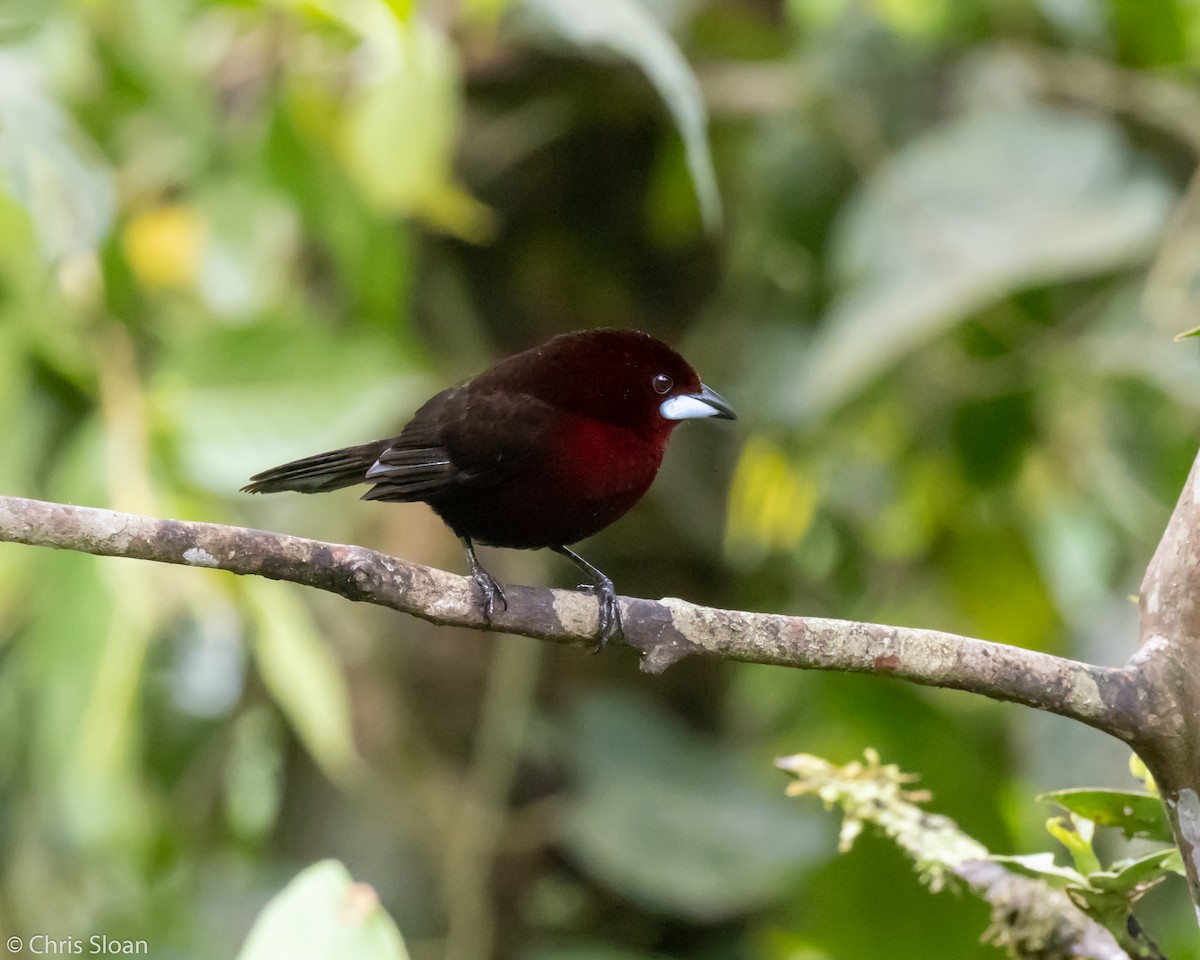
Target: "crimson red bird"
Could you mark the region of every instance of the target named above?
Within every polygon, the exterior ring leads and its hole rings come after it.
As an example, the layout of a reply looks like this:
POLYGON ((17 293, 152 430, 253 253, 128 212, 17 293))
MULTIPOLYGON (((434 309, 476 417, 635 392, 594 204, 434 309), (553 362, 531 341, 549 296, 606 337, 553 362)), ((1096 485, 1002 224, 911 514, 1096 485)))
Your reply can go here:
POLYGON ((550 548, 574 562, 593 581, 579 588, 599 597, 598 649, 622 631, 612 580, 567 547, 614 523, 642 497, 657 474, 669 436, 681 420, 696 418, 736 419, 728 402, 702 383, 690 365, 668 345, 634 330, 594 330, 565 334, 502 361, 467 382, 442 391, 423 404, 398 436, 307 457, 256 474, 242 490, 252 493, 323 492, 360 483, 372 483, 363 500, 426 502, 461 539, 490 623, 497 600, 508 606, 502 587, 477 560, 474 543, 521 549, 550 548))

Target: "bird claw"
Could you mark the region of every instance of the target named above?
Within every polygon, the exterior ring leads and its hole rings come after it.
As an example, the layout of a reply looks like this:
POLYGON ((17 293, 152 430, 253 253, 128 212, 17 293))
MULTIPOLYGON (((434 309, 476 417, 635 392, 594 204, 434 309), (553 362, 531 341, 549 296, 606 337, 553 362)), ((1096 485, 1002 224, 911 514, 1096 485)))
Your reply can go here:
POLYGON ((610 579, 605 578, 595 583, 580 584, 576 589, 588 595, 597 596, 599 603, 598 628, 596 636, 597 644, 592 654, 599 654, 608 642, 623 636, 623 626, 621 614, 614 586, 610 579))
POLYGON ((483 612, 486 624, 490 629, 494 624, 495 603, 498 596, 503 610, 508 610, 507 598, 500 584, 479 562, 471 538, 462 535, 460 539, 466 551, 472 578, 478 587, 483 599, 483 612))
POLYGON ((481 566, 477 565, 472 570, 472 578, 478 587, 483 598, 483 611, 486 622, 489 627, 493 626, 493 619, 497 599, 499 599, 502 610, 508 610, 507 599, 503 589, 499 582, 481 566))

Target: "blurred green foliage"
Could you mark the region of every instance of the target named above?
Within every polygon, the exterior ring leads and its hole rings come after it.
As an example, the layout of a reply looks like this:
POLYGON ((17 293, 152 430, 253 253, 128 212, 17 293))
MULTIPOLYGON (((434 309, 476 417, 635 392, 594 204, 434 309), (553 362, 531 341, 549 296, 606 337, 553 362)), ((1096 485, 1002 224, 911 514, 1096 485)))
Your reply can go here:
POLYGON ((286 956, 295 960, 322 960, 329 957, 340 957, 349 960, 409 960, 409 955, 394 923, 381 908, 374 892, 368 885, 354 883, 343 865, 335 861, 322 861, 306 869, 266 906, 248 937, 237 960, 272 960, 286 956))
MULTIPOLYGON (((296 456, 387 434, 432 391, 557 331, 599 324, 638 326, 672 340, 739 409, 738 431, 682 429, 648 500, 585 549, 625 593, 942 628, 1107 663, 1124 661, 1136 637, 1133 594, 1196 449, 1200 359, 1173 335, 1194 326, 1199 204, 1187 187, 1200 145, 1200 8, 1183 0, 672 0, 403 2, 396 0, 5 0, 0 26, 0 491, 364 543, 411 559, 462 569, 455 541, 423 507, 364 505, 350 495, 248 499, 235 491, 251 472, 296 456)), ((993 850, 1024 854, 1045 846, 1037 791, 1123 784, 1125 755, 1095 732, 1018 709, 880 680, 687 661, 653 680, 618 650, 597 659, 524 641, 458 634, 269 582, 7 546, 0 568, 0 932, 146 939, 156 957, 233 957, 260 909, 301 867, 334 856, 376 891, 416 957, 928 958, 993 956, 979 905, 926 895, 900 856, 878 842, 834 858, 833 823, 787 802, 772 758, 804 750, 845 763, 869 745, 924 779, 942 809, 993 850)), ((1180 885, 1148 894, 1142 920, 1173 958, 1196 957, 1193 915, 1180 885)), ((569 585, 570 572, 535 554, 490 557, 503 579, 569 585)))

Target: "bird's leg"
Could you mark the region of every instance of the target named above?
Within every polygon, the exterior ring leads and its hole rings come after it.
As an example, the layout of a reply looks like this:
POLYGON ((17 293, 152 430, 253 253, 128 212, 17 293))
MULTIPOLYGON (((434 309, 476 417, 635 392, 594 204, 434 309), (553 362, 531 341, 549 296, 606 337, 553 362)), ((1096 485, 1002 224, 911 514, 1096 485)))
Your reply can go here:
POLYGON ((504 591, 499 583, 480 563, 477 558, 472 540, 466 536, 461 536, 460 540, 465 548, 471 569, 471 575, 482 595, 485 619, 488 625, 492 626, 495 603, 498 598, 503 609, 507 609, 507 601, 504 591))
POLYGON ((599 653, 609 641, 623 635, 623 627, 620 610, 612 581, 594 566, 580 556, 564 546, 552 548, 573 562, 592 579, 592 583, 579 585, 579 589, 586 593, 594 595, 599 599, 599 618, 597 636, 597 645, 593 653, 599 653))

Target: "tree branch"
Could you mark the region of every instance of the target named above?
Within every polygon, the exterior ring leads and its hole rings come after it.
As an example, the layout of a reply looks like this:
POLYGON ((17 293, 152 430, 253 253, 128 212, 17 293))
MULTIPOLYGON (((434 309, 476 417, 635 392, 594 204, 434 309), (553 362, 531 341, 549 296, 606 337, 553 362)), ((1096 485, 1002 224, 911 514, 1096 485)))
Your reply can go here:
MULTIPOLYGON (((673 598, 654 601, 621 597, 626 644, 641 653, 643 670, 657 673, 686 656, 706 656, 773 665, 889 675, 925 685, 964 690, 1000 700, 1015 702, 1075 719, 1126 741, 1137 730, 1137 690, 1131 670, 1095 666, 1033 651, 937 631, 809 617, 795 617, 704 608, 673 598)), ((0 541, 217 569, 298 583, 405 612, 436 624, 488 630, 470 579, 408 562, 363 547, 325 543, 282 534, 218 524, 162 519, 12 497, 0 497, 0 541)), ((591 646, 597 619, 597 600, 579 592, 506 586, 509 607, 494 617, 494 630, 554 641, 591 646)))
POLYGON ((1200 459, 1198 455, 1144 578, 1140 593, 1141 619, 1141 647, 1133 659, 1145 694, 1145 713, 1132 744, 1155 777, 1164 800, 1187 874, 1190 890, 1200 918, 1200 729, 1196 726, 1200 711, 1200 676, 1196 673, 1200 657, 1200 522, 1200 459))

